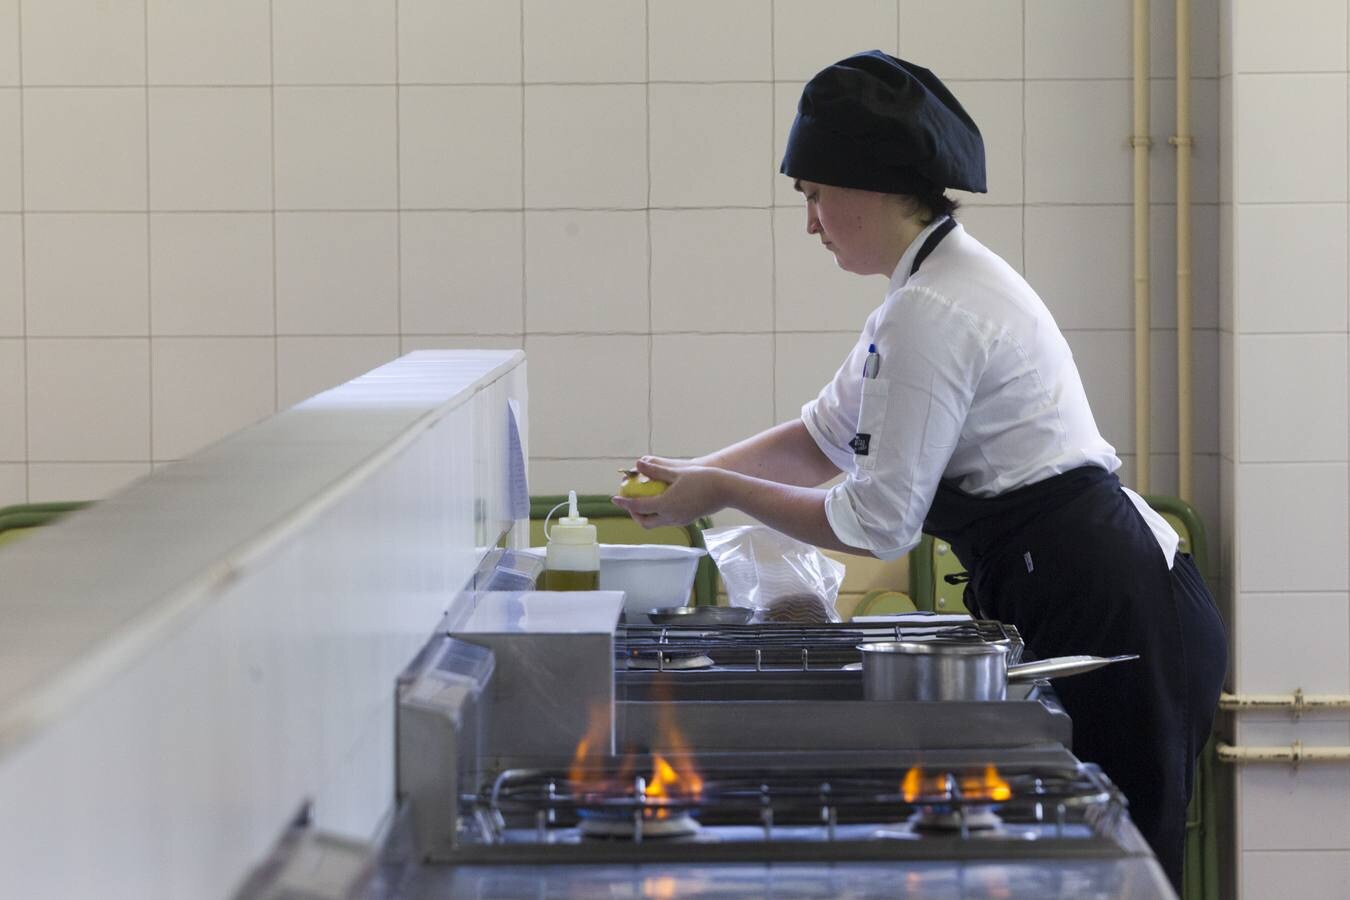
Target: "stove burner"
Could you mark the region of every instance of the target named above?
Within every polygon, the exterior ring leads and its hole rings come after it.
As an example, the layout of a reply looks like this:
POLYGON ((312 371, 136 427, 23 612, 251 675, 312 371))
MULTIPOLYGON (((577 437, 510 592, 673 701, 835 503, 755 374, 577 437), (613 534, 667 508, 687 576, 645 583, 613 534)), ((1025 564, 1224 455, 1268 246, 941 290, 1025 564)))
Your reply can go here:
POLYGON ((578 809, 579 831, 584 838, 612 839, 633 841, 687 837, 698 833, 700 826, 689 812, 678 812, 663 818, 640 817, 640 831, 635 817, 619 810, 578 809))
POLYGON ((933 807, 925 806, 918 809, 907 821, 913 831, 920 833, 944 833, 968 831, 1001 831, 1002 821, 990 806, 968 806, 964 809, 949 807, 933 807))
MULTIPOLYGON (((546 770, 504 770, 463 819, 477 828, 465 833, 454 854, 459 861, 508 857, 520 863, 563 863, 655 861, 754 861, 866 859, 968 859, 1005 853, 1098 854, 1117 856, 1130 851, 1123 800, 1113 785, 1093 765, 1005 761, 999 772, 1012 794, 1006 799, 977 796, 961 784, 986 773, 985 765, 931 761, 927 772, 941 775, 951 794, 939 798, 926 780, 927 795, 906 801, 903 782, 915 768, 872 763, 835 769, 827 760, 817 767, 766 768, 717 759, 703 774, 698 797, 659 797, 649 794, 641 776, 579 786, 577 780, 546 770)), ((632 768, 644 770, 646 761, 638 759, 632 768)))
POLYGON ((634 649, 627 661, 627 667, 632 669, 655 670, 685 670, 710 668, 715 664, 712 658, 699 651, 664 651, 652 649, 634 649))

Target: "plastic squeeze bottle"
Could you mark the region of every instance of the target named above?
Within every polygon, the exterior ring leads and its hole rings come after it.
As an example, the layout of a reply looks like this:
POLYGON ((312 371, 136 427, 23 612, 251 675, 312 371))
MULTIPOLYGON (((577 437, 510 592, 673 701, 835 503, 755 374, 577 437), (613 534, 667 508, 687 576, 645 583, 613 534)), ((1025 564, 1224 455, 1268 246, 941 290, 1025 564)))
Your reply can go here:
POLYGON ((560 518, 546 532, 547 539, 545 565, 540 581, 541 589, 551 591, 588 591, 599 590, 599 547, 596 527, 578 513, 576 492, 570 490, 568 500, 568 515, 560 518))

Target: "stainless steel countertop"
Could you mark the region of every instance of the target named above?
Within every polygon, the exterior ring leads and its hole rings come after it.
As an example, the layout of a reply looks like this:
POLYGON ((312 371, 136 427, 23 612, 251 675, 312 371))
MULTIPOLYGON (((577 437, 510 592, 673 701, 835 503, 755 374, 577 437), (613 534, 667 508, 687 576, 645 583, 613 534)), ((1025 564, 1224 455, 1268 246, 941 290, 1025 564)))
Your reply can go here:
POLYGON ((1176 897, 1157 862, 1148 856, 1109 860, 929 861, 885 863, 754 863, 674 866, 658 864, 549 866, 423 866, 401 873, 382 873, 367 896, 372 900, 416 900, 451 897, 478 900, 526 900, 605 897, 616 898, 898 898, 1036 898, 1040 900, 1099 898, 1150 900, 1176 897))

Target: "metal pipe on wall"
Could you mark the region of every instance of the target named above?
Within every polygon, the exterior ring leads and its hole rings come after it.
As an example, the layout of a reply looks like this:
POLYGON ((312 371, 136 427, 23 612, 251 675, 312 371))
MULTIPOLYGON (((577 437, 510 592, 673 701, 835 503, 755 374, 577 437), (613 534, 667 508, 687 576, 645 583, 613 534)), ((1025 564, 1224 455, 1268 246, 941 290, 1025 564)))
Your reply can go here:
POLYGON ((1189 502, 1192 498, 1193 445, 1192 440, 1193 398, 1192 383, 1191 211, 1190 190, 1193 137, 1190 131, 1190 0, 1176 0, 1176 134, 1168 140, 1176 150, 1176 254, 1178 437, 1178 496, 1189 502))
POLYGON ((1220 698, 1219 708, 1226 711, 1283 710, 1299 715, 1306 712, 1350 710, 1350 695, 1327 694, 1323 695, 1305 695, 1300 688, 1291 694, 1237 694, 1223 693, 1220 698))
MULTIPOLYGON (((1350 762, 1350 746, 1323 746, 1307 747, 1299 740, 1287 746, 1240 746, 1223 743, 1216 744, 1216 757, 1223 762, 1236 764, 1259 763, 1289 763, 1295 765, 1305 762, 1350 762)), ((1350 695, 1329 694, 1305 695, 1300 687, 1291 694, 1221 694, 1219 709, 1230 711, 1289 711, 1296 717, 1305 712, 1340 711, 1350 710, 1350 695)))
POLYGON ((1350 746, 1328 746, 1306 747, 1299 740, 1288 746, 1235 746, 1221 743, 1216 746, 1216 757, 1222 762, 1234 764, 1263 763, 1289 763, 1293 764, 1310 763, 1350 762, 1350 746))
POLYGON ((1136 461, 1135 488, 1141 493, 1149 492, 1150 407, 1149 212, 1149 74, 1149 0, 1133 0, 1133 131, 1131 142, 1134 153, 1134 266, 1133 270, 1135 309, 1135 431, 1136 461))

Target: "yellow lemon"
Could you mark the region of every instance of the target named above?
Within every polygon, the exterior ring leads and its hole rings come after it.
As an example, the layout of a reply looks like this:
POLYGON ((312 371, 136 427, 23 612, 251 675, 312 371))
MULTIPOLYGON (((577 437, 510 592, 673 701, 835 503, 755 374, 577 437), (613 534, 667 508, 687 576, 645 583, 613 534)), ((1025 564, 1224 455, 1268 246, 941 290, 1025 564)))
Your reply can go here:
POLYGON ((668 483, 648 478, 642 475, 633 474, 625 476, 620 486, 619 495, 625 497, 646 497, 659 495, 668 488, 668 483))

